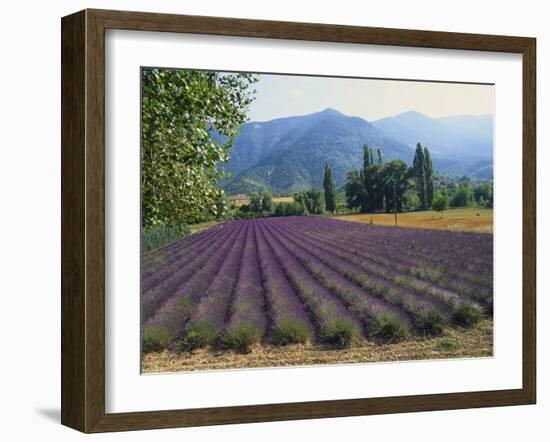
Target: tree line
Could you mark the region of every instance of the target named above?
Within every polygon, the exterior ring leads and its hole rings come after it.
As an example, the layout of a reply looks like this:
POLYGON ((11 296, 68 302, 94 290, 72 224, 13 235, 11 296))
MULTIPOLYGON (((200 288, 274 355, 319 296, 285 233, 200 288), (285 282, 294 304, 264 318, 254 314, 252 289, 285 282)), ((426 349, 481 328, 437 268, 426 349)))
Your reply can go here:
POLYGON ((404 161, 399 159, 384 162, 381 150, 377 148, 375 160, 374 149, 365 144, 363 148, 363 164, 361 169, 348 172, 345 187, 346 202, 349 209, 357 209, 362 213, 371 213, 381 211, 392 212, 396 211, 411 210, 411 204, 421 209, 430 208, 433 201, 433 168, 429 150, 418 143, 412 167, 408 167, 404 161), (409 194, 414 188, 416 195, 409 194))
POLYGON ((376 155, 373 148, 367 145, 363 146, 363 164, 361 169, 349 171, 344 189, 347 208, 361 213, 390 212, 397 212, 434 209, 440 211, 446 210, 447 206, 462 207, 475 206, 492 208, 493 202, 493 190, 492 183, 487 181, 474 185, 469 178, 463 177, 457 180, 452 178, 435 177, 432 160, 429 149, 418 143, 416 147, 412 166, 408 167, 404 161, 398 158, 384 163, 381 150, 377 148, 376 155))
POLYGON ((286 202, 274 203, 271 195, 268 191, 256 192, 252 192, 250 196, 250 203, 241 205, 236 215, 237 218, 250 218, 270 216, 293 216, 316 215, 326 212, 335 213, 337 202, 337 192, 332 173, 332 169, 326 163, 324 171, 324 177, 323 181, 324 191, 313 188, 292 194, 293 202, 286 202))
POLYGON ((239 219, 272 216, 290 216, 317 215, 327 212, 332 213, 352 210, 362 213, 388 212, 387 213, 432 209, 441 213, 449 207, 465 207, 474 206, 484 208, 493 208, 493 187, 490 180, 475 184, 467 177, 457 178, 435 177, 429 149, 418 142, 413 161, 410 167, 400 158, 384 162, 381 150, 364 145, 362 168, 348 172, 342 195, 336 188, 331 167, 325 163, 323 181, 323 191, 314 188, 294 193, 292 202, 274 203, 271 195, 268 191, 252 192, 250 196, 250 203, 243 205, 234 211, 233 218, 239 219))
POLYGON ((316 215, 322 214, 325 210, 324 194, 316 188, 305 190, 292 194, 293 202, 286 202, 274 203, 271 193, 267 191, 257 192, 252 192, 250 196, 250 203, 241 205, 235 212, 233 218, 240 219, 246 219, 273 216, 293 216, 316 215))

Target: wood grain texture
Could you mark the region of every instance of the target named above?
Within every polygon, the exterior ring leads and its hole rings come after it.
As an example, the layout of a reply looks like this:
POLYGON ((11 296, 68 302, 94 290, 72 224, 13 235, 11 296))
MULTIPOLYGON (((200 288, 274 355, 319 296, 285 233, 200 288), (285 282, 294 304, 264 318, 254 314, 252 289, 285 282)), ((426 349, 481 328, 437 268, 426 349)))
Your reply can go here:
POLYGON ((79 429, 85 428, 85 383, 83 375, 85 371, 85 277, 85 230, 84 226, 85 208, 84 187, 85 165, 84 155, 85 145, 85 53, 83 49, 85 38, 85 12, 80 12, 63 19, 62 34, 62 68, 61 77, 62 126, 61 137, 62 145, 61 168, 61 214, 62 252, 61 275, 62 282, 61 311, 62 326, 61 341, 61 352, 62 396, 61 419, 63 424, 79 429))
POLYGON ((84 432, 114 431, 314 418, 528 404, 536 401, 536 326, 535 322, 536 244, 536 162, 535 39, 523 37, 486 35, 250 20, 99 10, 85 10, 62 19, 62 423, 84 432), (105 414, 105 152, 105 71, 104 34, 106 29, 153 31, 333 42, 519 53, 523 55, 523 372, 522 389, 294 403, 112 414, 105 414))
POLYGON ((323 24, 211 17, 120 11, 98 10, 87 10, 94 18, 101 21, 106 29, 121 29, 149 31, 187 33, 298 40, 400 46, 485 51, 513 52, 521 53, 530 39, 523 37, 430 31, 323 24))
POLYGON ((86 101, 87 105, 86 124, 86 169, 85 192, 87 209, 86 214, 86 320, 88 325, 86 331, 87 358, 86 363, 87 368, 85 377, 87 389, 86 406, 86 431, 91 431, 103 417, 105 413, 105 91, 105 71, 104 28, 101 22, 90 17, 90 12, 86 10, 86 54, 88 67, 86 71, 86 101))
POLYGON ((524 49, 523 54, 523 388, 530 399, 531 404, 536 402, 536 39, 531 39, 524 49))

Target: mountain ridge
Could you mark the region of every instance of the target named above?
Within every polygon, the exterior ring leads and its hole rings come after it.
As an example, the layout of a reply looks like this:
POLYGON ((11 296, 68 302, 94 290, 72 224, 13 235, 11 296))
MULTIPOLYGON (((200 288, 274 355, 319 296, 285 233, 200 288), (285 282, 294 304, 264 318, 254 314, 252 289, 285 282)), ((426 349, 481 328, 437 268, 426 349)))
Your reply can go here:
POLYGON ((372 122, 376 127, 405 144, 414 147, 419 139, 424 139, 424 144, 432 147, 434 153, 452 157, 460 155, 475 156, 479 158, 492 158, 493 138, 493 114, 473 115, 458 115, 433 118, 416 111, 408 111, 396 115, 383 118, 372 122))
MULTIPOLYGON (((290 193, 312 187, 322 188, 322 172, 326 162, 331 166, 337 187, 344 185, 347 171, 359 168, 362 163, 362 152, 364 144, 381 149, 385 161, 399 158, 410 164, 414 155, 414 147, 418 141, 430 148, 436 171, 475 177, 479 170, 482 178, 492 177, 492 116, 489 125, 476 127, 476 116, 460 115, 435 119, 414 111, 404 113, 370 122, 360 117, 347 115, 332 108, 327 108, 322 111, 304 115, 279 118, 262 122, 252 121, 244 125, 230 149, 231 159, 222 167, 229 176, 221 182, 228 194, 243 193, 266 189, 274 193, 290 193), (461 136, 462 142, 469 141, 466 157, 457 156, 453 139, 462 127, 470 127, 461 136), (486 147, 489 127, 491 150, 489 155, 486 147), (475 152, 476 143, 482 148, 482 152, 475 152), (436 141, 435 148, 429 140, 436 141), (445 133, 452 134, 446 140, 445 133)), ((226 139, 214 134, 220 142, 226 139)))

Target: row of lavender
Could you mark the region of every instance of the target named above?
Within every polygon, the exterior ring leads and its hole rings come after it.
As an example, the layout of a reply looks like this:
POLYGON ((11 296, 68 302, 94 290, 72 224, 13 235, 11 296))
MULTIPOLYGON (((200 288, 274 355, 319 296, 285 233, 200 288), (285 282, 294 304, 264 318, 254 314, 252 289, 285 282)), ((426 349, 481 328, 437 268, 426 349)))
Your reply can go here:
POLYGON ((262 341, 280 345, 311 340, 341 348, 363 338, 384 342, 400 340, 411 334, 436 335, 451 325, 471 326, 485 315, 492 315, 492 235, 384 227, 352 223, 324 217, 286 217, 226 222, 157 251, 144 255, 142 262, 142 303, 143 351, 152 351, 170 348, 181 351, 212 345, 228 347, 244 351, 253 343, 262 341))

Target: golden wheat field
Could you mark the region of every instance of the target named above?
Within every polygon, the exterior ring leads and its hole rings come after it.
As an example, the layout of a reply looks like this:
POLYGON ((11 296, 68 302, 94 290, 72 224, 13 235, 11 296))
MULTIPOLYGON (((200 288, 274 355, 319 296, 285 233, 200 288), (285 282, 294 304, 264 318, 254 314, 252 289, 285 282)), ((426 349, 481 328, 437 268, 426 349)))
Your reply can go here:
MULTIPOLYGON (((422 228, 457 231, 465 231, 489 233, 493 233, 493 209, 465 208, 458 208, 456 209, 450 209, 441 214, 431 211, 423 211, 403 213, 398 214, 397 218, 398 226, 405 227, 422 228)), ((394 214, 382 213, 377 214, 354 214, 335 217, 341 220, 365 223, 371 223, 377 225, 387 225, 391 226, 395 225, 395 221, 394 214)))

